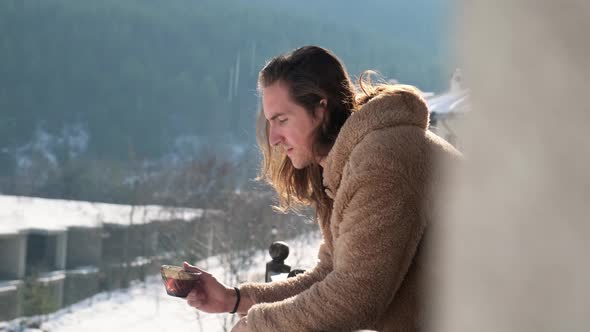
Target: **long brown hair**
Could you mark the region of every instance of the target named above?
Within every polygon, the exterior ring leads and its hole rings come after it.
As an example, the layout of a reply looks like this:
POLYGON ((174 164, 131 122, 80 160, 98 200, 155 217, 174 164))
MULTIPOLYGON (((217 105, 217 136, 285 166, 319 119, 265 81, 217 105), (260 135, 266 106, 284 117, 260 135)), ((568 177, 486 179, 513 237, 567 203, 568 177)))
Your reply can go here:
MULTIPOLYGON (((271 59, 259 73, 258 84, 258 91, 279 81, 288 87, 289 95, 293 102, 303 107, 312 115, 322 99, 327 100, 326 111, 323 121, 314 134, 312 153, 315 161, 326 156, 345 122, 358 106, 370 99, 370 86, 363 86, 362 81, 364 74, 359 78, 359 86, 367 97, 358 99, 355 88, 343 64, 331 51, 315 46, 305 46, 271 59)), ((257 125, 257 140, 262 153, 261 167, 258 179, 268 182, 278 194, 279 204, 275 208, 282 212, 312 205, 316 210, 316 215, 320 222, 328 222, 332 211, 332 200, 326 195, 323 185, 323 169, 315 162, 302 169, 296 169, 284 152, 271 146, 269 142, 269 124, 264 115, 263 110, 260 110, 257 125)))
MULTIPOLYGON (((271 59, 261 71, 258 77, 258 91, 279 81, 288 87, 290 96, 293 101, 307 110, 314 117, 314 110, 323 98, 327 101, 324 119, 314 134, 312 153, 315 161, 325 157, 335 141, 342 126, 356 107, 354 86, 348 75, 342 62, 330 51, 317 46, 305 46, 271 59)), ((326 195, 322 181, 322 169, 316 162, 302 169, 296 169, 284 153, 269 144, 269 125, 261 109, 258 118, 257 133, 258 143, 262 152, 262 159, 259 178, 269 183, 277 191, 279 202, 278 209, 284 212, 290 209, 296 210, 303 206, 313 206, 316 210, 316 216, 323 222, 328 222, 332 209, 332 200, 326 195)))

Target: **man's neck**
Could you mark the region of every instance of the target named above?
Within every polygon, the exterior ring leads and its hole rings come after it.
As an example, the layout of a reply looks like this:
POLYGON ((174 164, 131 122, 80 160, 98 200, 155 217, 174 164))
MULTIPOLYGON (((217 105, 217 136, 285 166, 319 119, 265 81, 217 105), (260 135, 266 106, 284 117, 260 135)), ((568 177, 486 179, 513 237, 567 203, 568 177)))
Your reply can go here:
POLYGON ((322 169, 325 169, 327 160, 327 158, 332 147, 333 146, 328 146, 330 147, 324 147, 322 152, 321 150, 321 157, 319 157, 318 163, 322 169))

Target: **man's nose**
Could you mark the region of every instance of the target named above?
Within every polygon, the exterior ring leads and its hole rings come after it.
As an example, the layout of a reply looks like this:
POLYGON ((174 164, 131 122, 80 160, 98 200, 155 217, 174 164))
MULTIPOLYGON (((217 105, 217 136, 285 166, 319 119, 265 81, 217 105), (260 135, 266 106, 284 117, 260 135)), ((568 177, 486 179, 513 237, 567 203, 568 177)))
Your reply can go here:
POLYGON ((269 135, 269 142, 271 146, 276 146, 282 142, 282 136, 274 130, 271 127, 269 135))

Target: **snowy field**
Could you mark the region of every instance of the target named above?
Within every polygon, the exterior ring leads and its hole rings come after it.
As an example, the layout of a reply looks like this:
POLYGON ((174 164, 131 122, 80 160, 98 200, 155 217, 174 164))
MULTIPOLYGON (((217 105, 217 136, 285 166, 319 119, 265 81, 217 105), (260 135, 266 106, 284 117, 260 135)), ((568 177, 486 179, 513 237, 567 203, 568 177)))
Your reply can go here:
POLYGON ((0 234, 12 234, 29 229, 64 230, 69 226, 96 227, 104 223, 111 223, 127 225, 131 224, 140 224, 155 220, 168 220, 179 219, 188 221, 201 216, 203 211, 199 209, 177 208, 152 205, 137 206, 65 200, 0 195, 0 234))
MULTIPOLYGON (((45 317, 38 317, 41 321, 39 329, 24 329, 24 331, 70 332, 113 331, 172 331, 176 332, 187 331, 205 331, 209 332, 224 331, 229 331, 238 317, 230 314, 210 314, 200 313, 187 305, 185 300, 168 296, 165 292, 160 275, 155 275, 147 278, 145 282, 133 284, 130 288, 107 293, 101 293, 45 317)), ((321 240, 319 234, 313 233, 288 241, 291 256, 285 262, 293 268, 308 268, 315 265, 318 250, 321 240)), ((261 250, 256 253, 254 260, 255 264, 244 270, 239 279, 245 281, 260 281, 264 279, 265 264, 270 258, 266 250, 261 250)), ((223 263, 227 258, 220 256, 214 256, 199 262, 195 265, 205 268, 223 280, 223 276, 227 270, 223 263)), ((15 320, 8 323, 0 323, 0 331, 18 331, 19 320, 15 320)))

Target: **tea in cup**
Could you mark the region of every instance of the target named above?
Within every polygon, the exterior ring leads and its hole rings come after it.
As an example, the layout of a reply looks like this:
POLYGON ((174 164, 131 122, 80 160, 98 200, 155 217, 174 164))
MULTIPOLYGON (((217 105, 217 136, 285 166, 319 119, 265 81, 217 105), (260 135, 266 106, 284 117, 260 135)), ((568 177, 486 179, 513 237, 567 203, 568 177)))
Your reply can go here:
POLYGON ((194 272, 185 271, 182 267, 178 266, 166 265, 161 265, 161 273, 167 294, 172 296, 179 297, 186 297, 191 290, 197 285, 199 281, 200 273, 194 272))

